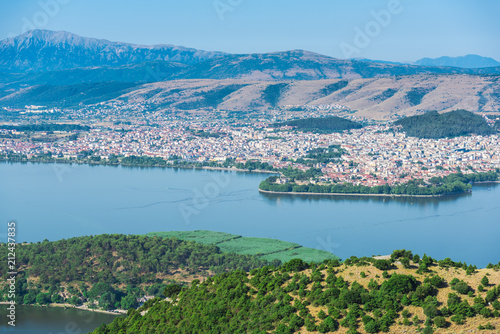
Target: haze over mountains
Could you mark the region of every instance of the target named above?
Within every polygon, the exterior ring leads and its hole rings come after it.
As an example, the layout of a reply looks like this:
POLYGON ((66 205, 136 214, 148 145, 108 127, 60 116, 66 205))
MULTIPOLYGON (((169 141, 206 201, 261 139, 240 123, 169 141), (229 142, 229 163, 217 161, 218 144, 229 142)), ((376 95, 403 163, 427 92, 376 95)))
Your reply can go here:
MULTIPOLYGON (((119 99, 123 101, 146 101, 162 104, 167 107, 224 108, 231 110, 264 109, 289 105, 342 104, 377 118, 385 118, 395 112, 412 114, 427 110, 450 110, 454 108, 463 108, 475 111, 498 111, 500 107, 500 66, 477 68, 465 68, 442 66, 422 66, 378 61, 338 59, 302 50, 297 50, 258 54, 230 54, 221 52, 205 51, 170 45, 143 46, 82 37, 70 33, 41 30, 34 30, 16 37, 0 41, 0 106, 19 106, 27 104, 56 105, 71 105, 88 104, 119 99), (276 83, 282 83, 284 88, 273 104, 262 100, 265 88, 276 83), (217 98, 209 103, 203 102, 211 91, 217 98), (173 95, 171 89, 186 91, 181 94, 173 95), (341 87, 335 85, 340 80, 346 83, 341 87), (219 91, 225 85, 232 88, 219 91)), ((441 59, 435 64, 495 64, 484 58, 466 56, 463 60, 441 59)), ((432 64, 432 60, 421 60, 422 65, 432 64)))
MULTIPOLYGON (((134 71, 142 64, 155 63, 165 66, 164 62, 168 63, 169 67, 175 70, 163 79, 185 79, 189 78, 204 79, 242 79, 275 80, 287 79, 292 80, 309 80, 343 78, 361 78, 394 75, 406 75, 430 73, 461 73, 476 74, 474 70, 442 68, 438 66, 433 68, 411 65, 385 62, 338 59, 302 50, 297 50, 259 54, 231 54, 220 52, 206 51, 170 45, 144 46, 83 37, 63 31, 34 30, 18 36, 0 41, 0 69, 10 72, 23 73, 35 73, 81 69, 91 70, 100 67, 134 71)), ((494 74, 500 73, 500 69, 487 69, 494 74)))
POLYGON ((425 58, 421 59, 416 62, 417 65, 428 66, 446 66, 450 67, 471 68, 477 68, 496 67, 500 66, 500 62, 499 62, 492 58, 469 54, 471 55, 456 57, 449 57, 445 56, 433 59, 429 58, 425 58))

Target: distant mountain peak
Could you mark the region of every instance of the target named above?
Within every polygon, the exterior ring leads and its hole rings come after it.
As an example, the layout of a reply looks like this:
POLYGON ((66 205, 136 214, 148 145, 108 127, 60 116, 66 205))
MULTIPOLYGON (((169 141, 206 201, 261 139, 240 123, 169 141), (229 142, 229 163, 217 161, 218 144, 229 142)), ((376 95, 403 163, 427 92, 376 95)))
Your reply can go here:
POLYGON ((437 58, 423 58, 415 62, 417 65, 426 66, 445 66, 449 67, 470 68, 480 68, 493 67, 500 66, 500 62, 499 62, 494 59, 489 57, 485 57, 473 54, 468 54, 468 55, 456 57, 451 57, 445 56, 437 58))
POLYGON ((62 70, 89 67, 112 66, 121 66, 161 60, 189 64, 194 64, 225 55, 224 53, 199 50, 171 45, 160 45, 146 46, 85 37, 64 31, 54 31, 37 29, 29 31, 21 35, 0 41, 0 68, 8 70, 38 72, 54 70, 62 70))
POLYGON ((38 40, 53 44, 66 43, 70 43, 76 45, 82 45, 95 43, 107 45, 125 45, 133 47, 151 48, 168 47, 190 50, 189 48, 165 44, 148 46, 149 45, 140 45, 131 43, 117 42, 104 39, 85 37, 65 31, 55 31, 40 29, 34 29, 12 38, 14 40, 38 40))

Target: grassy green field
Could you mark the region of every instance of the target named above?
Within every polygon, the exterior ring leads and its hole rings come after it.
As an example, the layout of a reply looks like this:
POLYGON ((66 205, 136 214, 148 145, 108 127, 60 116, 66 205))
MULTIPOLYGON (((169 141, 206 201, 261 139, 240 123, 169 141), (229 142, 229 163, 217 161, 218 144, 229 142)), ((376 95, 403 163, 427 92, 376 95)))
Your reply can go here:
POLYGON ((326 251, 303 247, 298 244, 274 239, 247 237, 227 233, 202 230, 194 231, 150 232, 146 236, 171 237, 175 237, 182 240, 192 241, 208 245, 216 245, 224 252, 248 255, 255 255, 263 259, 270 261, 277 259, 284 263, 289 261, 295 258, 299 258, 307 262, 321 262, 327 259, 340 259, 337 256, 326 251))
POLYGON ((222 251, 235 253, 247 255, 263 255, 287 250, 295 248, 302 247, 299 245, 294 243, 288 242, 272 239, 261 238, 245 237, 241 237, 241 238, 229 240, 229 241, 221 243, 217 245, 222 251))
POLYGON ((197 230, 195 231, 181 231, 159 232, 152 232, 145 235, 149 236, 170 237, 175 237, 179 239, 189 241, 193 241, 199 243, 210 245, 216 244, 233 239, 237 238, 241 238, 241 236, 222 232, 217 232, 202 230, 197 230))

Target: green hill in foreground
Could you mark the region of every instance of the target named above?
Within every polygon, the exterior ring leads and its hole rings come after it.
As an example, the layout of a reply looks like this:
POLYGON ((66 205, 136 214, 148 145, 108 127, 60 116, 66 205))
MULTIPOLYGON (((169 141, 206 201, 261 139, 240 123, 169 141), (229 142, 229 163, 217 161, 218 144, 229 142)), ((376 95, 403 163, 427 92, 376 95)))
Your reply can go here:
MULTIPOLYGON (((268 261, 249 255, 221 252, 220 247, 172 238, 166 238, 137 235, 105 235, 85 236, 55 241, 47 241, 25 244, 16 244, 16 270, 18 274, 16 279, 15 294, 15 303, 30 305, 63 304, 82 305, 98 309, 128 309, 137 305, 136 299, 145 295, 160 296, 167 285, 174 283, 183 285, 195 279, 201 280, 214 274, 237 270, 247 271, 267 265, 280 265, 279 261, 268 261)), ((0 301, 7 301, 10 287, 7 280, 10 276, 6 266, 0 266, 0 301)), ((6 243, 0 243, 0 257, 7 258, 9 250, 6 243)))
POLYGON ((237 235, 226 233, 200 230, 194 231, 151 232, 145 236, 169 237, 167 238, 175 237, 181 240, 192 241, 207 245, 216 245, 222 252, 229 253, 234 253, 244 255, 252 255, 268 261, 279 260, 282 262, 287 262, 295 258, 299 258, 307 262, 320 262, 327 260, 340 259, 327 251, 304 247, 298 244, 274 239, 262 238, 244 237, 237 235))
POLYGON ((295 259, 278 267, 268 266, 248 272, 234 271, 209 278, 202 282, 194 280, 189 287, 168 286, 163 293, 168 299, 154 298, 137 310, 129 310, 127 317, 118 319, 95 330, 94 334, 133 333, 193 333, 253 333, 257 334, 272 333, 282 334, 303 333, 377 333, 381 332, 398 333, 467 333, 472 332, 497 333, 500 328, 500 263, 479 270, 473 266, 447 259, 437 261, 425 255, 421 258, 410 251, 398 250, 385 259, 351 257, 341 264, 338 260, 329 260, 317 264, 295 259))

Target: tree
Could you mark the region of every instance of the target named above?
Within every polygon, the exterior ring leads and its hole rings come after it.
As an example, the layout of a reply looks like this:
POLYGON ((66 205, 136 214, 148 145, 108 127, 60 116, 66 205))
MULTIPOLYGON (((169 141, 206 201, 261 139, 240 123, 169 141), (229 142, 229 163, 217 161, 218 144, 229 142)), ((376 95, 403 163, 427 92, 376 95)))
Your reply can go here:
POLYGON ((306 262, 301 259, 293 259, 282 265, 283 269, 290 272, 299 272, 309 268, 309 266, 306 262))
POLYGON ((462 325, 464 322, 464 317, 461 315, 455 315, 451 317, 450 320, 454 322, 458 325, 462 325))
POLYGON ((385 293, 390 294, 395 294, 400 293, 405 294, 411 291, 415 291, 418 283, 416 279, 411 275, 393 274, 388 280, 382 283, 380 290, 385 293))
POLYGON ((31 304, 35 303, 37 295, 35 291, 34 290, 30 290, 30 292, 28 294, 24 295, 23 299, 23 303, 26 304, 31 304))
POLYGON ((387 270, 391 268, 391 263, 389 260, 379 259, 377 260, 375 260, 375 262, 373 264, 376 268, 383 271, 387 270))
POLYGON ((321 324, 320 324, 318 329, 320 333, 326 333, 333 332, 337 330, 338 330, 339 325, 338 322, 330 317, 326 317, 328 318, 325 318, 321 324))
POLYGON ((452 280, 451 287, 454 291, 455 290, 460 293, 465 295, 466 294, 469 292, 470 288, 468 284, 466 282, 462 281, 459 282, 455 284, 454 285, 452 280))
POLYGON ((69 303, 72 305, 75 305, 76 306, 81 304, 81 299, 74 295, 69 299, 69 303))
POLYGON ((50 303, 51 300, 50 295, 51 294, 41 292, 37 295, 36 299, 36 303, 41 305, 45 305, 50 303))
POLYGON ((292 332, 292 331, 286 324, 282 323, 280 323, 276 328, 275 334, 291 334, 292 332))
POLYGON ((139 305, 135 296, 131 294, 128 294, 128 295, 122 298, 120 304, 122 309, 127 310, 133 308, 135 308, 139 305))
POLYGON ((424 308, 424 313, 427 317, 432 318, 433 318, 437 317, 440 313, 436 306, 437 305, 431 304, 430 305, 426 305, 424 308))
POLYGON ((99 303, 99 307, 105 310, 113 309, 116 305, 115 304, 117 303, 117 299, 115 294, 111 292, 106 292, 100 297, 98 303, 99 303))
POLYGON ((434 323, 437 327, 441 328, 445 328, 447 325, 447 323, 444 317, 440 316, 436 316, 434 319, 434 323))
POLYGON ((475 268, 471 265, 470 264, 466 271, 466 275, 471 275, 475 272, 475 268))
POLYGON ((485 307, 484 308, 483 307, 479 313, 485 318, 489 318, 492 317, 492 313, 490 309, 485 307))
POLYGON ((485 275, 481 280, 481 284, 486 287, 489 285, 489 280, 487 276, 485 275))
POLYGON ((163 295, 168 298, 175 299, 177 296, 182 290, 182 286, 175 284, 171 284, 164 288, 163 295))
POLYGON ((365 324, 364 329, 365 327, 366 332, 371 333, 378 333, 379 331, 379 327, 378 323, 374 320, 372 320, 365 324))

